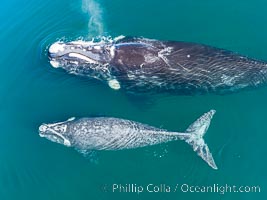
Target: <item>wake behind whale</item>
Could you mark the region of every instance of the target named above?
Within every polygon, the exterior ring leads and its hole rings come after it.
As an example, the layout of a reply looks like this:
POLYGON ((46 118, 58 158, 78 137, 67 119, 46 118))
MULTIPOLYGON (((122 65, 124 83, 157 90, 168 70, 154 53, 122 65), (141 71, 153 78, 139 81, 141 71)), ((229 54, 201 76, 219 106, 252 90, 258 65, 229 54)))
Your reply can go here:
POLYGON ((217 167, 207 145, 204 140, 203 137, 210 125, 210 122, 216 110, 211 110, 203 115, 189 126, 185 132, 172 132, 162 129, 157 128, 129 120, 105 117, 89 118, 83 118, 79 119, 71 118, 67 121, 49 124, 42 124, 39 128, 39 135, 46 138, 51 141, 59 143, 69 147, 73 147, 80 152, 85 153, 92 150, 118 150, 139 148, 177 140, 182 140, 189 144, 198 155, 210 166, 214 169, 217 169, 217 167))
POLYGON ((137 37, 122 37, 112 39, 108 38, 98 42, 90 41, 57 42, 51 45, 49 49, 49 56, 50 62, 53 67, 61 67, 69 73, 98 79, 107 83, 112 89, 121 90, 133 93, 162 93, 167 92, 182 95, 191 95, 212 93, 215 94, 225 94, 258 87, 266 84, 267 72, 267 62, 249 58, 230 51, 196 43, 169 41, 162 41, 137 37))

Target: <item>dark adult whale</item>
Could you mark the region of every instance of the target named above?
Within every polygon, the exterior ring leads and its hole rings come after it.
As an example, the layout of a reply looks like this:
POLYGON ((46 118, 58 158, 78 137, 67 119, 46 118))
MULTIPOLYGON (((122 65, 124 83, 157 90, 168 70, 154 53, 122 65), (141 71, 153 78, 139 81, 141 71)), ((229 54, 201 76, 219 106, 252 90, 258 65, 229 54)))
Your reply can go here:
POLYGON ((92 42, 76 41, 64 43, 65 42, 57 42, 51 45, 49 49, 49 56, 51 65, 55 67, 61 67, 70 73, 80 75, 96 78, 106 82, 112 89, 123 89, 127 91, 135 93, 141 92, 170 92, 183 95, 205 94, 207 93, 224 94, 260 86, 266 84, 267 68, 267 63, 265 62, 249 58, 230 51, 199 44, 183 42, 165 41, 133 37, 119 37, 112 40, 105 40, 97 42, 92 42))
POLYGON ((207 145, 204 141, 203 137, 209 127, 210 122, 215 112, 216 111, 212 110, 203 115, 192 124, 189 127, 184 133, 176 132, 170 132, 166 130, 157 128, 132 121, 123 119, 102 117, 92 118, 82 118, 78 119, 72 118, 66 121, 52 124, 42 124, 39 128, 39 135, 53 141, 69 147, 73 147, 80 152, 83 153, 94 150, 117 150, 137 148, 177 140, 183 140, 190 145, 197 154, 213 168, 217 170, 217 167, 207 145))

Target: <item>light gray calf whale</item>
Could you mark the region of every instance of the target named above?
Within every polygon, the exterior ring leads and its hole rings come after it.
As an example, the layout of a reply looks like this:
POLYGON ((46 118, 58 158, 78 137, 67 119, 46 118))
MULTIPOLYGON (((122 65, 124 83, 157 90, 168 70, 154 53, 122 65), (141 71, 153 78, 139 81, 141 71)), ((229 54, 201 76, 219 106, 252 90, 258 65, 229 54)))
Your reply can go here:
POLYGON ((133 93, 167 92, 184 95, 207 94, 207 93, 224 94, 260 86, 266 84, 267 76, 267 63, 265 62, 243 56, 233 52, 205 45, 185 42, 165 41, 161 41, 137 37, 118 37, 114 39, 105 39, 99 42, 89 41, 57 42, 51 45, 48 52, 50 62, 53 67, 60 67, 73 74, 85 76, 98 79, 105 82, 113 89, 121 89, 133 93))
POLYGON ((136 122, 123 119, 102 117, 92 118, 82 118, 78 119, 72 118, 66 121, 57 123, 47 124, 42 124, 39 128, 39 135, 46 138, 51 141, 59 143, 69 147, 73 147, 80 152, 85 152, 93 150, 117 150, 138 148, 178 140, 183 140, 191 146, 196 153, 214 169, 217 169, 217 167, 207 145, 204 141, 203 137, 209 127, 211 119, 215 113, 215 110, 211 110, 203 115, 187 128, 187 129, 184 133, 178 132, 170 132, 166 130, 157 128, 136 122))

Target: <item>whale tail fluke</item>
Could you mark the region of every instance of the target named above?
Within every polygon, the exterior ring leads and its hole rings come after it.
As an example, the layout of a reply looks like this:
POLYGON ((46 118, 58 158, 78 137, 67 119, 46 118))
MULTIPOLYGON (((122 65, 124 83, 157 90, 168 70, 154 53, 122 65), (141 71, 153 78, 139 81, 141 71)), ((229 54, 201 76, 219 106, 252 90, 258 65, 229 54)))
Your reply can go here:
POLYGON ((214 169, 218 169, 208 147, 203 138, 203 137, 207 131, 210 125, 211 120, 216 111, 214 110, 210 110, 210 111, 204 114, 188 127, 186 131, 187 134, 183 137, 181 138, 187 143, 191 146, 192 146, 193 150, 210 166, 214 169))

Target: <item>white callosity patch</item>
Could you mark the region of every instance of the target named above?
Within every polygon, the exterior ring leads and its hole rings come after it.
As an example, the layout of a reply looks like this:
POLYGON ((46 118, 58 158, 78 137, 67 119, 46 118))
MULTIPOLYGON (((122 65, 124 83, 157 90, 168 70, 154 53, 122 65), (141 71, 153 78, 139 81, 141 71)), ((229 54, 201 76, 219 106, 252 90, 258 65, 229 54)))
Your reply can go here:
POLYGON ((94 44, 90 41, 86 42, 88 41, 78 40, 77 41, 73 41, 70 43, 77 45, 91 45, 94 44))
POLYGON ((115 55, 115 46, 113 44, 110 49, 110 54, 113 59, 115 55))
MULTIPOLYGON (((41 125, 39 128, 40 133, 41 132, 45 132, 47 130, 47 126, 45 125, 41 125)), ((41 134, 40 135, 41 137, 45 137, 41 134)))
MULTIPOLYGON (((82 45, 80 46, 85 47, 89 49, 93 49, 92 48, 100 50, 104 44, 105 45, 111 44, 115 41, 110 37, 106 37, 102 36, 103 37, 94 37, 89 41, 81 40, 71 41, 70 43, 74 45, 82 45)), ((84 52, 85 51, 87 50, 83 48, 84 52)))
POLYGON ((121 88, 120 83, 115 79, 111 79, 113 80, 109 80, 108 83, 109 87, 115 90, 119 90, 121 88))
POLYGON ((60 51, 64 51, 65 44, 62 44, 58 42, 55 42, 57 43, 52 44, 49 49, 49 52, 52 53, 58 53, 60 51))
POLYGON ((75 65, 78 66, 79 64, 79 62, 77 61, 70 61, 70 63, 75 65))
MULTIPOLYGON (((63 141, 63 145, 70 147, 71 145, 70 141, 64 136, 65 131, 66 133, 67 125, 59 123, 54 123, 56 124, 44 124, 39 127, 39 133, 40 137, 44 137, 54 142, 56 142, 62 144, 62 139, 63 141)), ((63 121, 62 123, 64 123, 63 121)))
POLYGON ((101 48, 101 46, 97 45, 96 45, 92 47, 95 49, 98 50, 102 49, 101 48))
POLYGON ((63 142, 65 146, 70 147, 71 145, 70 141, 65 139, 64 138, 64 142, 63 142))
POLYGON ((75 57, 86 61, 90 63, 96 63, 94 64, 98 63, 92 59, 89 58, 83 55, 76 53, 69 53, 70 58, 71 57, 75 57))
POLYGON ((52 60, 51 59, 50 63, 52 67, 57 68, 59 67, 59 62, 52 60))

